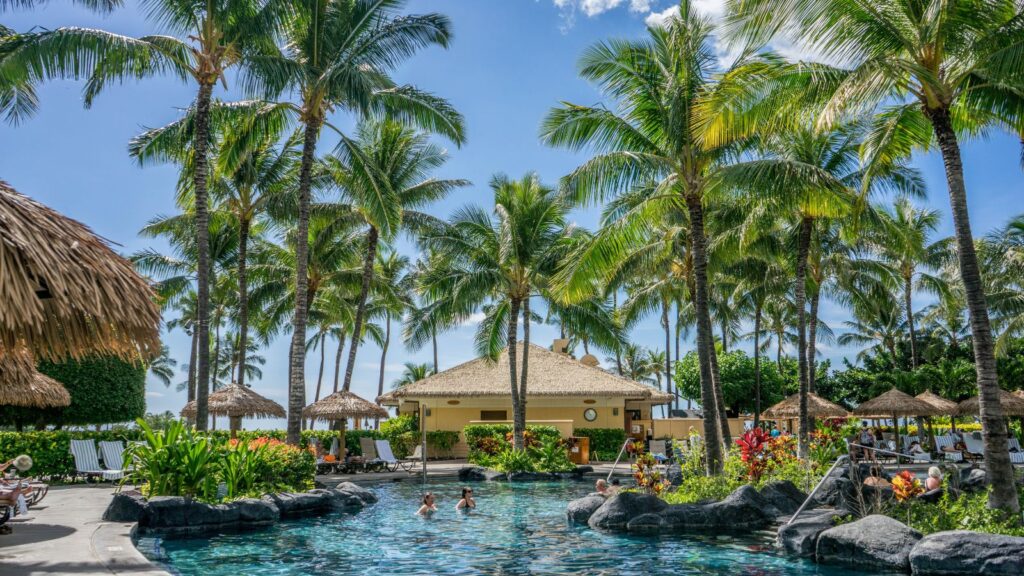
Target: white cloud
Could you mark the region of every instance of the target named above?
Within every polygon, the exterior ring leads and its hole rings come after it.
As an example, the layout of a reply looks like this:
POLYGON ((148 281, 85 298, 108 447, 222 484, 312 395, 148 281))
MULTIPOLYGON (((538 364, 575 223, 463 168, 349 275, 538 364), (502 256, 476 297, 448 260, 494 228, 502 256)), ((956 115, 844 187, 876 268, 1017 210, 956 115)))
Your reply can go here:
POLYGON ((669 19, 676 17, 679 13, 679 6, 677 5, 664 10, 661 12, 651 12, 645 19, 645 23, 648 27, 655 28, 664 26, 669 19))
POLYGON ((646 13, 651 11, 652 0, 630 0, 629 11, 636 13, 646 13))
POLYGON ((144 395, 148 398, 161 398, 165 396, 163 393, 154 391, 147 391, 144 395))
POLYGON ((483 312, 478 312, 469 316, 460 326, 475 326, 484 320, 486 316, 483 312))

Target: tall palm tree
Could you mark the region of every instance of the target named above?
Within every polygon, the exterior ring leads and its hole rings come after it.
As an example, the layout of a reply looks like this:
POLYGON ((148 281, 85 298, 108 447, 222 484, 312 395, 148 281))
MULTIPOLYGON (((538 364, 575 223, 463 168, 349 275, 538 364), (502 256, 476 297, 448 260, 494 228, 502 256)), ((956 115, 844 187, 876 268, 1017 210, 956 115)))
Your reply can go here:
POLYGON ((404 371, 401 377, 392 383, 392 388, 396 389, 421 380, 435 373, 430 364, 423 363, 419 364, 409 362, 404 363, 404 371))
POLYGON ((1016 513, 1020 508, 1007 446, 1008 428, 1001 406, 992 332, 969 216, 959 139, 965 134, 999 126, 1019 137, 1024 121, 1024 78, 1019 73, 1019 49, 1022 35, 1019 3, 1014 0, 995 0, 981 3, 962 0, 925 4, 912 0, 882 0, 866 4, 857 0, 730 0, 727 33, 760 42, 783 32, 798 43, 811 46, 826 61, 839 63, 817 75, 827 86, 816 92, 827 98, 819 124, 831 124, 852 111, 879 110, 865 154, 868 167, 891 160, 892 156, 909 154, 910 149, 936 145, 943 158, 953 218, 959 267, 969 313, 978 379, 979 404, 990 482, 989 506, 1016 513))
POLYGON ((902 308, 897 303, 893 295, 883 288, 877 287, 865 292, 851 294, 855 319, 843 322, 847 331, 838 337, 837 343, 844 346, 857 345, 870 345, 870 348, 864 350, 857 356, 862 359, 870 351, 886 353, 895 366, 897 355, 897 345, 903 339, 906 323, 902 308))
POLYGON ((148 368, 148 372, 167 387, 169 387, 174 376, 177 361, 170 356, 169 347, 162 344, 160 354, 149 363, 148 368))
POLYGON ((567 225, 569 206, 564 197, 540 183, 537 174, 528 174, 516 181, 499 174, 490 181, 495 200, 493 214, 475 206, 462 207, 446 225, 423 235, 421 243, 436 255, 437 261, 421 280, 422 288, 428 299, 439 305, 438 313, 449 324, 463 321, 478 309, 484 310, 485 318, 478 326, 475 341, 477 351, 482 356, 496 360, 507 347, 513 415, 513 448, 524 450, 530 333, 531 320, 530 300, 546 288, 555 269, 570 244, 572 231, 567 225), (518 331, 520 313, 523 319, 522 359, 518 359, 518 331))
POLYGON ((408 257, 400 255, 394 250, 378 253, 375 275, 379 296, 380 304, 383 310, 385 326, 384 340, 382 341, 377 398, 384 394, 384 378, 387 356, 390 344, 392 319, 396 317, 401 318, 404 312, 410 304, 412 277, 408 274, 409 262, 408 257))
POLYGON ((940 222, 939 211, 915 208, 905 197, 895 201, 892 209, 884 208, 880 213, 881 221, 876 234, 868 236, 871 247, 893 270, 901 285, 903 296, 904 315, 909 335, 911 354, 911 368, 917 368, 918 356, 912 301, 913 289, 917 288, 940 294, 946 291, 943 279, 928 272, 939 270, 947 261, 952 259, 952 237, 930 242, 928 237, 935 232, 940 222))
MULTIPOLYGON (((1003 227, 990 234, 978 244, 988 290, 994 325, 1000 331, 995 345, 997 353, 1004 354, 1008 345, 1017 337, 1024 333, 1024 214, 1013 218, 1003 227)), ((958 292, 952 296, 960 296, 958 292)))
POLYGON ((308 230, 314 162, 321 130, 333 110, 342 109, 362 115, 377 113, 415 124, 449 138, 459 145, 464 139, 462 119, 447 102, 409 86, 396 86, 389 74, 400 64, 421 49, 430 46, 447 47, 451 36, 449 19, 439 14, 401 15, 402 0, 296 0, 289 3, 292 10, 284 24, 286 45, 280 53, 252 58, 253 65, 242 81, 251 90, 272 100, 289 91, 298 95, 300 101, 294 104, 285 102, 280 105, 296 114, 303 126, 302 154, 298 185, 294 314, 290 357, 287 441, 297 445, 301 426, 301 411, 305 403, 304 362, 308 300, 307 283, 308 230))

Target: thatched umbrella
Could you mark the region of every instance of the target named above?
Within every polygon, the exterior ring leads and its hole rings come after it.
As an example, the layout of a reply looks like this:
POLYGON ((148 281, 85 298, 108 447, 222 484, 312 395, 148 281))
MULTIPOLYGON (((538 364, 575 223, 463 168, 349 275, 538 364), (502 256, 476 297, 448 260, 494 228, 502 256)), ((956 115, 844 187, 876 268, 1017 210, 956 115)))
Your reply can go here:
POLYGON ((384 419, 388 418, 387 410, 378 405, 368 401, 349 391, 342 390, 334 393, 304 408, 302 412, 302 417, 325 421, 335 421, 340 422, 339 433, 339 444, 340 456, 344 459, 346 422, 348 418, 377 418, 384 419))
MULTIPOLYGON (((926 391, 914 397, 930 404, 938 410, 940 410, 942 415, 950 415, 951 429, 956 431, 955 422, 955 417, 958 408, 956 402, 944 398, 930 391, 926 391)), ((935 440, 934 427, 929 416, 927 420, 931 445, 933 448, 935 445, 935 440)))
POLYGON ((858 416, 881 417, 892 417, 896 434, 899 434, 898 416, 913 416, 917 417, 942 414, 944 412, 929 403, 893 388, 877 397, 860 404, 853 412, 858 416))
POLYGON ((25 348, 14 351, 0 353, 0 405, 6 405, 39 408, 67 407, 71 401, 70 395, 61 383, 37 371, 33 356, 25 348))
MULTIPOLYGON (((815 418, 843 418, 849 416, 849 412, 844 408, 813 393, 808 393, 807 397, 808 411, 808 416, 815 418)), ((772 420, 799 418, 800 413, 799 409, 800 401, 799 394, 794 394, 764 411, 761 415, 761 419, 772 420)))
MULTIPOLYGON (((229 416, 229 428, 233 439, 237 433, 241 426, 242 417, 259 418, 286 418, 286 412, 280 404, 260 395, 248 387, 233 383, 210 394, 208 398, 208 410, 211 415, 229 416)), ((196 418, 196 406, 194 400, 185 405, 181 412, 182 417, 196 418)))
POLYGON ((0 303, 0 347, 10 349, 25 346, 37 357, 58 361, 90 354, 114 354, 128 359, 149 358, 160 353, 159 333, 160 312, 148 285, 127 260, 120 257, 84 225, 18 193, 5 182, 0 181, 0 303))
MULTIPOLYGON (((1004 390, 1000 390, 999 400, 1004 412, 1005 416, 1024 416, 1024 399, 1019 397, 1004 390)), ((975 415, 979 414, 979 401, 978 396, 974 396, 959 403, 957 409, 957 414, 964 415, 975 415)))

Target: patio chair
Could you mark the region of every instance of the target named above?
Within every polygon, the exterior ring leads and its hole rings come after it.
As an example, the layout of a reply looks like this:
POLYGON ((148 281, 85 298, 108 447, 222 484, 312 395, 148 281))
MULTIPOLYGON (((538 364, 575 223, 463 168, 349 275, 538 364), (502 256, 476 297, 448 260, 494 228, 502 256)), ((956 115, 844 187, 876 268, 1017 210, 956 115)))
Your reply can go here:
POLYGON ((964 435, 964 445, 966 446, 967 452, 977 458, 984 458, 984 442, 981 440, 976 438, 972 435, 964 435))
POLYGON ((124 443, 120 441, 100 441, 99 446, 103 461, 104 466, 108 469, 119 469, 125 471, 131 471, 132 466, 130 466, 126 463, 124 443))
POLYGON ((124 472, 119 469, 105 469, 100 466, 96 445, 93 440, 78 440, 72 439, 70 442, 70 450, 75 461, 76 476, 84 476, 88 479, 97 477, 103 480, 116 480, 120 479, 124 476, 124 472))
POLYGON ((669 454, 667 450, 665 440, 650 440, 648 452, 660 463, 661 463, 669 459, 669 454))
POLYGON ((963 462, 963 454, 960 452, 949 452, 942 449, 947 448, 954 448, 955 442, 952 436, 945 435, 936 437, 936 445, 935 447, 938 454, 948 461, 959 462, 963 462))
POLYGON ((364 467, 368 469, 381 468, 387 468, 387 464, 380 458, 373 438, 367 437, 360 437, 359 441, 362 454, 362 460, 364 467))

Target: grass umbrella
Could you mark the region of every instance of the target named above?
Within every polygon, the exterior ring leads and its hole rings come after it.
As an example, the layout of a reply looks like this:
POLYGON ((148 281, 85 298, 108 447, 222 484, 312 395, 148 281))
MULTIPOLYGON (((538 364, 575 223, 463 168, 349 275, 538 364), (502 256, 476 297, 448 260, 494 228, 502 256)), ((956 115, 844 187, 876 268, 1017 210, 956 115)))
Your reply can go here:
POLYGON ((119 256, 85 226, 17 192, 4 181, 0 181, 0 302, 0 348, 26 347, 35 357, 57 361, 93 354, 112 354, 131 359, 155 357, 160 351, 159 331, 160 313, 147 282, 137 274, 129 262, 119 256))
POLYGON ((874 417, 892 417, 896 434, 899 435, 899 427, 898 416, 911 416, 918 417, 943 414, 942 410, 926 401, 916 398, 894 388, 882 394, 861 404, 852 412, 856 415, 874 417))
MULTIPOLYGON (((951 429, 955 432, 955 416, 958 411, 958 406, 956 402, 944 398, 930 391, 926 391, 914 397, 930 404, 937 409, 942 411, 942 415, 950 415, 951 429)), ((935 447, 935 439, 934 428, 930 418, 927 418, 931 446, 935 447)))
POLYGON ((388 411, 377 404, 368 401, 357 395, 347 390, 340 390, 304 408, 302 412, 302 417, 317 420, 340 423, 339 432, 339 448, 342 452, 340 457, 344 458, 346 422, 348 418, 369 418, 388 419, 388 411))
POLYGON ((22 348, 12 351, 0 352, 0 405, 42 408, 67 407, 71 401, 70 395, 61 383, 37 371, 34 358, 28 350, 22 348))
MULTIPOLYGON (((216 416, 220 415, 229 417, 229 428, 231 432, 231 437, 235 438, 241 426, 242 417, 259 418, 286 418, 286 412, 280 404, 262 396, 248 387, 234 383, 210 394, 208 401, 209 414, 216 416)), ((195 400, 186 404, 181 413, 182 417, 195 418, 197 412, 195 400)))
MULTIPOLYGON (((807 397, 808 409, 808 416, 815 418, 844 418, 849 416, 849 412, 844 408, 813 393, 808 393, 807 397)), ((762 412, 761 419, 771 420, 799 418, 799 394, 794 394, 762 412)))
MULTIPOLYGON (((1006 416, 1024 416, 1024 398, 1001 389, 999 395, 1000 403, 1006 416)), ((957 414, 962 415, 975 415, 979 414, 979 400, 978 396, 974 396, 959 403, 957 409, 957 414)))

